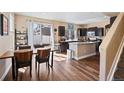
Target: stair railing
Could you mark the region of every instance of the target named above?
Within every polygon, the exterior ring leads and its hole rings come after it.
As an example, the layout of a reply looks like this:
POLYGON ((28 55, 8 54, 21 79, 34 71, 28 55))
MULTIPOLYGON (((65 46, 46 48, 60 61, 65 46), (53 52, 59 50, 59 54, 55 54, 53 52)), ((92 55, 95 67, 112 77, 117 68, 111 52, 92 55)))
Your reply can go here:
POLYGON ((106 36, 101 44, 99 48, 100 52, 100 76, 99 80, 111 80, 115 71, 115 69, 119 60, 120 55, 123 47, 124 35, 124 13, 120 13, 114 22, 112 26, 109 30, 106 36))

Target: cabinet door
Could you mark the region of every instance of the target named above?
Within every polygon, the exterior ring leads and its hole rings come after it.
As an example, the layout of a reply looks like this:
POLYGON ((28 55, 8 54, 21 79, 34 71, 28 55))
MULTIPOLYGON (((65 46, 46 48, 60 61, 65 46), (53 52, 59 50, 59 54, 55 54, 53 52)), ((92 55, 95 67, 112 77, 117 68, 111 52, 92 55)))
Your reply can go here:
POLYGON ((114 16, 110 18, 110 25, 111 27, 114 22, 117 16, 114 16))
POLYGON ((65 26, 59 26, 58 29, 59 34, 58 32, 59 36, 65 36, 65 26))

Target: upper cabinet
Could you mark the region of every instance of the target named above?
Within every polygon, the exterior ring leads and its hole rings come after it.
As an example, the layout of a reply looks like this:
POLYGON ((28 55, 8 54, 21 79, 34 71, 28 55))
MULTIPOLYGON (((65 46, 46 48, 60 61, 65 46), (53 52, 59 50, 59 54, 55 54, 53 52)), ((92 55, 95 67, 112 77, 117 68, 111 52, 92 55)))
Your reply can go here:
POLYGON ((61 36, 65 36, 65 26, 58 26, 58 35, 61 36))
POLYGON ((79 34, 79 36, 86 36, 87 30, 87 28, 78 28, 79 34))
POLYGON ((114 16, 110 18, 110 26, 112 26, 112 25, 117 17, 118 16, 114 16))
POLYGON ((107 34, 107 33, 114 22, 117 17, 118 16, 114 16, 110 18, 110 24, 105 25, 105 34, 107 34))

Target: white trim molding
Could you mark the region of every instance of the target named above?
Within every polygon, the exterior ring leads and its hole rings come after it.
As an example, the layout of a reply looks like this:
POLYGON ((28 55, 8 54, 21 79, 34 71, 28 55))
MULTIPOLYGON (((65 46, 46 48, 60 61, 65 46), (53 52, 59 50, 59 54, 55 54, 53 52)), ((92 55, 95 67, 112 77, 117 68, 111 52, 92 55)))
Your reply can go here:
POLYGON ((95 53, 93 53, 83 56, 73 58, 77 60, 78 60, 86 58, 92 56, 96 55, 96 51, 95 53))
POLYGON ((12 64, 8 64, 10 65, 6 68, 5 72, 0 79, 0 81, 3 81, 6 76, 8 73, 10 69, 12 64))
POLYGON ((100 46, 99 48, 100 52, 100 67, 99 80, 101 81, 105 81, 106 77, 106 50, 104 52, 103 50, 100 46), (105 56, 103 56, 104 54, 105 56), (102 52, 101 53, 101 51, 102 51, 102 52))

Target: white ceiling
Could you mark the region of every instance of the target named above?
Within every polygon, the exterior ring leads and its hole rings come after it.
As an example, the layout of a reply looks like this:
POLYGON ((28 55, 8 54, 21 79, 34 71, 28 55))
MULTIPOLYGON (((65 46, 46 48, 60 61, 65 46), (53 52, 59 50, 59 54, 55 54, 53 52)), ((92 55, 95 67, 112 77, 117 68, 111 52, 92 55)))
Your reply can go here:
POLYGON ((66 22, 78 24, 85 24, 89 23, 96 22, 109 19, 110 17, 104 13, 100 12, 19 12, 15 13, 18 14, 28 16, 47 19, 53 20, 66 22))

